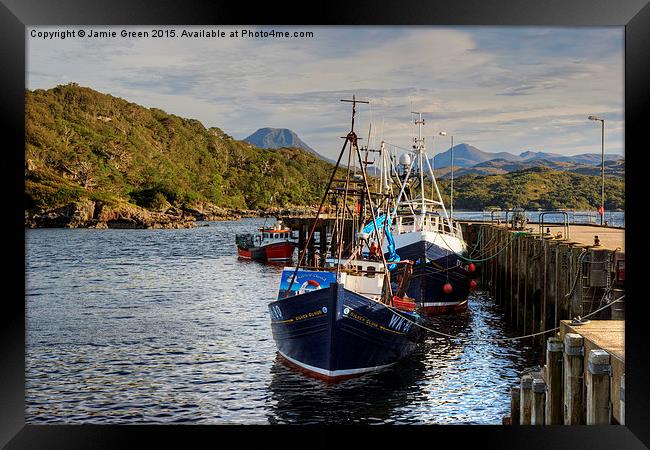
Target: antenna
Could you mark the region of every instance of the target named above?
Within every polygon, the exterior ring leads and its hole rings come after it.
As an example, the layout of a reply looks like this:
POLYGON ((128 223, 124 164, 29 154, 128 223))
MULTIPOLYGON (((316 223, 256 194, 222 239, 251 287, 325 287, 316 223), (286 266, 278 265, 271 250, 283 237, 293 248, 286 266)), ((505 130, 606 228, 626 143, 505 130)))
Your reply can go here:
POLYGON ((363 101, 357 100, 356 99, 354 94, 352 100, 346 99, 342 99, 339 101, 346 102, 350 102, 353 104, 352 113, 352 121, 351 130, 353 133, 354 129, 354 121, 356 113, 356 104, 359 103, 369 104, 371 102, 367 101, 363 101))

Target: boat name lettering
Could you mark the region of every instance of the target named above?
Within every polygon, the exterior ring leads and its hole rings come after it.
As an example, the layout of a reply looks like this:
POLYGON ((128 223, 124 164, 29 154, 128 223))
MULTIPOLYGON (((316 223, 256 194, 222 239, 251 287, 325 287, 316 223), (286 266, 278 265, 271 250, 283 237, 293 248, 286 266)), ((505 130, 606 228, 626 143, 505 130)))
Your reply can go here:
POLYGON ((412 323, 402 317, 394 314, 389 323, 389 327, 397 331, 407 333, 411 329, 412 323))
POLYGON ((277 305, 273 305, 270 309, 270 313, 272 317, 272 319, 280 321, 281 319, 282 321, 282 314, 281 310, 277 305))
POLYGON ((348 312, 348 317, 350 317, 359 321, 365 324, 376 328, 380 328, 379 324, 365 317, 358 314, 353 311, 348 312))
POLYGON ((300 315, 295 317, 294 320, 298 321, 319 316, 321 316, 325 314, 322 309, 320 310, 319 310, 300 315))

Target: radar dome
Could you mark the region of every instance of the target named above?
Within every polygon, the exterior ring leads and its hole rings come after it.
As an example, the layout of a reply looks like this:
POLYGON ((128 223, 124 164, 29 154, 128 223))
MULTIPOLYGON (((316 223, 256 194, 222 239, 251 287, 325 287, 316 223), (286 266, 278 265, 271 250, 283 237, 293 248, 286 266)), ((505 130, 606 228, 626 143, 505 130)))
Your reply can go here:
POLYGON ((411 159, 409 155, 405 153, 399 156, 399 164, 405 166, 410 166, 411 162, 411 159))

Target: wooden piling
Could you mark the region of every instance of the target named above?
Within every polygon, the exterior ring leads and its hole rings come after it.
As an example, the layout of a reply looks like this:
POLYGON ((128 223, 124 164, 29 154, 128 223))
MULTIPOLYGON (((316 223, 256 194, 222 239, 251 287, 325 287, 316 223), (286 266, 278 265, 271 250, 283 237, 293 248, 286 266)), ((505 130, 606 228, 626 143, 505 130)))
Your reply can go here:
POLYGON ((594 349, 589 352, 588 363, 586 374, 586 385, 587 389, 586 408, 586 421, 587 425, 603 425, 610 424, 611 409, 610 404, 610 375, 611 371, 610 356, 607 352, 601 349, 594 349))
POLYGON ((327 251, 327 240, 328 226, 324 221, 320 228, 319 250, 320 258, 319 264, 323 264, 326 257, 327 251))
POLYGON ((524 374, 521 379, 520 392, 520 425, 530 425, 531 423, 532 390, 533 377, 529 374, 524 374))
POLYGON ((534 378, 532 384, 531 420, 531 425, 545 425, 545 407, 546 385, 543 379, 541 378, 534 378))
POLYGON ((546 400, 546 407, 545 416, 547 425, 561 425, 563 422, 563 380, 562 376, 563 372, 563 350, 564 348, 562 340, 558 337, 550 337, 547 341, 546 363, 547 371, 547 382, 548 388, 546 400))
POLYGON ((579 244, 574 244, 571 248, 571 273, 569 290, 571 289, 575 282, 575 287, 572 292, 572 294, 569 298, 570 317, 583 316, 585 312, 583 308, 583 300, 582 278, 584 273, 580 266, 584 263, 580 263, 580 256, 584 250, 584 246, 579 244))
POLYGON ((584 364, 584 348, 583 337, 578 334, 572 333, 566 333, 564 339, 564 420, 564 425, 579 425, 585 423, 584 414, 583 376, 584 364))
MULTIPOLYGON (((625 375, 624 373, 621 377, 620 388, 620 413, 619 411, 620 423, 621 425, 625 425, 625 375)), ((517 388, 512 388, 515 389, 517 388)))
POLYGON ((511 390, 511 412, 510 416, 512 425, 520 425, 520 401, 521 391, 520 387, 512 387, 511 390))

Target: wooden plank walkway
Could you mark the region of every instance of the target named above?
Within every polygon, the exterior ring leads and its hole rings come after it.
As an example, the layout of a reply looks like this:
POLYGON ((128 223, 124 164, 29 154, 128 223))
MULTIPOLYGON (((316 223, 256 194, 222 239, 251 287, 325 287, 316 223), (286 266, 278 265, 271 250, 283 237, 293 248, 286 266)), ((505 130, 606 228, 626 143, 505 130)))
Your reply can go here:
POLYGON ((625 349, 624 345, 625 337, 625 320, 593 320, 588 323, 581 325, 572 325, 570 320, 561 320, 560 333, 562 340, 566 333, 575 333, 581 335, 584 340, 585 368, 585 380, 587 368, 586 360, 591 350, 598 349, 605 350, 610 356, 610 363, 612 367, 611 379, 610 398, 612 406, 612 415, 614 419, 620 423, 620 385, 621 377, 625 372, 625 349))
MULTIPOLYGON (((620 249, 621 253, 625 251, 625 229, 619 228, 604 227, 589 225, 569 225, 569 239, 551 239, 568 243, 577 243, 586 246, 594 246, 594 236, 598 236, 600 241, 600 245, 599 249, 610 250, 620 249)), ((554 234, 564 228, 555 224, 549 224, 551 234, 554 234)), ((526 228, 533 228, 533 234, 539 233, 539 224, 530 222, 526 228)), ((505 228, 507 224, 493 225, 505 228)), ((484 223, 489 224, 489 222, 484 223)))

